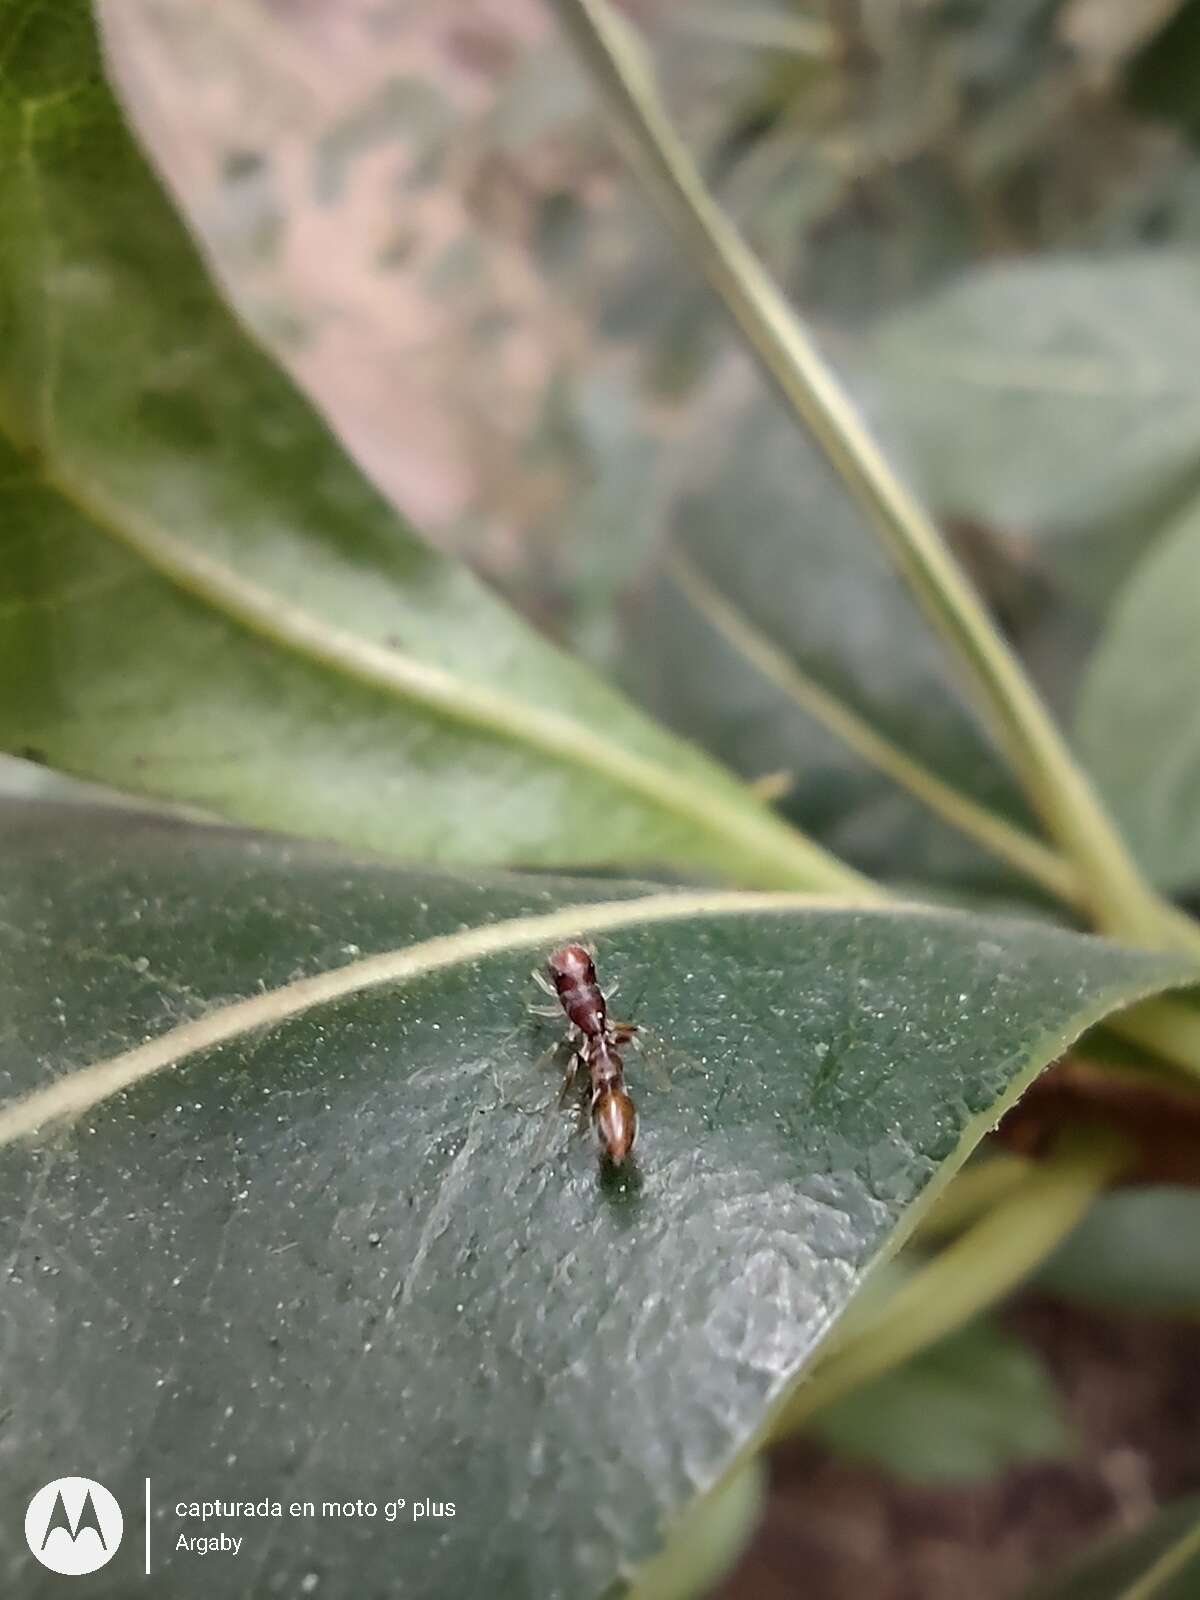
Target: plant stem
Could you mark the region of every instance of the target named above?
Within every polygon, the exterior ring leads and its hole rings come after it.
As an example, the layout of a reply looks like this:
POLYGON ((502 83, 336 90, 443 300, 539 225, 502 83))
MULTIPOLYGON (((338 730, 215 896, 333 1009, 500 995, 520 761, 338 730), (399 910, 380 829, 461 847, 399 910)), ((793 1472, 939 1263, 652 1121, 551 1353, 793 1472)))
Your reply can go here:
POLYGON ((774 1430, 774 1437, 797 1430, 821 1409, 898 1366, 971 1319, 1014 1289, 1080 1221, 1093 1201, 1128 1161, 1128 1147, 1117 1137, 1073 1130, 1064 1134, 1049 1161, 1033 1168, 1026 1181, 914 1275, 890 1298, 874 1320, 835 1348, 786 1404, 774 1430))
POLYGON ((988 1156, 957 1173, 930 1211, 923 1216, 916 1229, 915 1238, 924 1243, 953 1237, 1029 1181, 1037 1165, 1031 1158, 1003 1151, 988 1156))
POLYGON ((1009 645, 998 632, 928 514, 893 470, 784 297, 711 196, 662 108, 635 36, 605 0, 557 0, 557 10, 609 106, 616 134, 667 219, 688 245, 789 406, 830 459, 932 623, 959 660, 1032 805, 1080 874, 1096 925, 1154 946, 1200 948, 1200 928, 1184 929, 1144 879, 1009 645))
POLYGON ((1200 1075, 1200 1010, 1183 999, 1161 998, 1142 1002, 1120 1013, 1110 1020, 1109 1026, 1123 1037, 1195 1075, 1200 1075))
POLYGON ((697 6, 693 5, 679 10, 678 23, 686 29, 724 44, 800 56, 816 61, 831 62, 837 55, 838 43, 835 31, 828 23, 808 17, 783 17, 763 7, 756 9, 748 7, 734 8, 719 5, 697 6))
POLYGON ((1197 1523, 1183 1536, 1162 1553, 1141 1576, 1121 1591, 1115 1600, 1151 1600, 1162 1593, 1165 1585, 1184 1571, 1192 1561, 1200 1557, 1200 1523, 1197 1523))

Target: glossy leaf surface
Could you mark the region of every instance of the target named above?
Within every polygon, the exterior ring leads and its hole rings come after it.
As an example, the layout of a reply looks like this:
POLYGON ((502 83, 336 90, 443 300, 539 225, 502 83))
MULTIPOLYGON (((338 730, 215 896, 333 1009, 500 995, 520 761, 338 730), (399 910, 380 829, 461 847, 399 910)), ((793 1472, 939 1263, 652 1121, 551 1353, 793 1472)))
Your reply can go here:
MULTIPOLYGON (((175 1596, 297 1592, 312 1572, 323 1596, 495 1594, 594 1597, 650 1556, 695 1494, 713 1486, 752 1443, 873 1262, 906 1232, 931 1184, 948 1173, 1030 1077, 1084 1027, 1117 1006, 1190 974, 1187 965, 1036 924, 933 910, 654 889, 544 878, 467 877, 320 853, 315 847, 41 803, 8 813, 0 894, 0 990, 5 1107, 0 1113, 0 1213, 6 1227, 6 1386, 11 1405, 0 1448, 7 1497, 20 1504, 68 1461, 87 1464, 131 1509, 154 1479, 156 1570, 175 1596), (627 1062, 642 1116, 636 1167, 604 1181, 569 1108, 536 1161, 558 1077, 536 1064, 559 1028, 529 1018, 530 965, 570 934, 596 938, 601 974, 650 1034, 647 1058, 627 1062), (455 1522, 239 1522, 247 1543, 236 1570, 174 1550, 180 1527, 178 1500, 453 1499, 455 1522)), ((35 1598, 60 1582, 9 1543, 3 1588, 35 1598)), ((95 1595, 126 1594, 142 1557, 133 1531, 128 1549, 91 1581, 95 1595)))

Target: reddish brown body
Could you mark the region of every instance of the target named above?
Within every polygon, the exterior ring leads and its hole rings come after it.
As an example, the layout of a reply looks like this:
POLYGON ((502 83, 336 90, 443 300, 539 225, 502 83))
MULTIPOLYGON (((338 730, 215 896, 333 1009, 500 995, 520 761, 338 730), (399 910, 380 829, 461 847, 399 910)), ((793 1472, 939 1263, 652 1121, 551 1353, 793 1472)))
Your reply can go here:
POLYGON ((555 950, 547 960, 547 969, 556 994, 569 1021, 588 1040, 605 1034, 607 1023, 607 1010, 605 1000, 597 981, 593 957, 582 945, 568 944, 555 950))
POLYGON ((590 1105, 592 1124, 603 1155, 615 1165, 620 1165, 631 1150, 636 1134, 636 1108, 624 1084, 624 1067, 617 1047, 632 1039, 637 1029, 631 1024, 612 1025, 608 1018, 606 1001, 598 983, 592 956, 582 945, 570 944, 556 949, 548 959, 547 970, 555 993, 579 1041, 575 1053, 577 1061, 587 1068, 591 1083, 590 1105))

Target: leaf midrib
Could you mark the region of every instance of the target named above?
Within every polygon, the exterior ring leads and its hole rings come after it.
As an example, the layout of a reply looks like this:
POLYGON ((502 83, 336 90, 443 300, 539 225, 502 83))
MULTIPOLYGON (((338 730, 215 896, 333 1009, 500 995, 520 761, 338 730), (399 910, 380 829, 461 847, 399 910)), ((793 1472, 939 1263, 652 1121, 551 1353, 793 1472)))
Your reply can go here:
MULTIPOLYGON (((658 763, 621 746, 597 730, 553 709, 534 706, 391 648, 366 641, 263 587, 184 541, 129 504, 118 501, 91 475, 43 455, 37 464, 42 481, 83 516, 91 528, 123 546, 169 582, 261 638, 393 698, 420 704, 461 724, 526 747, 570 767, 585 769, 747 854, 747 881, 759 885, 879 894, 870 881, 752 802, 722 795, 719 786, 679 777, 658 763)), ((0 417, 0 427, 17 449, 28 449, 0 417)))
POLYGON ((255 1031, 272 1028, 315 1007, 388 984, 399 985, 442 969, 501 953, 631 926, 682 920, 699 916, 732 916, 799 911, 853 911, 916 916, 962 916, 937 906, 845 896, 741 891, 661 892, 630 900, 587 902, 473 927, 371 955, 213 1009, 130 1050, 78 1069, 0 1108, 0 1148, 63 1118, 76 1116, 167 1066, 255 1031))

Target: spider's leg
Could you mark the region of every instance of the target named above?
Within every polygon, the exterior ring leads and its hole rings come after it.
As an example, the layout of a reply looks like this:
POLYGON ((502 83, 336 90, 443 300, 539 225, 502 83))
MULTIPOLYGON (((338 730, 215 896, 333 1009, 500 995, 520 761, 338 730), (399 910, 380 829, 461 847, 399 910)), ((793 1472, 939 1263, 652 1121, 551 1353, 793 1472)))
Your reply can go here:
POLYGON ((577 1053, 572 1053, 559 1094, 547 1109, 531 1159, 531 1165, 535 1167, 540 1165, 545 1158, 563 1108, 576 1081, 581 1059, 577 1053))
POLYGON ((637 1069, 640 1075, 644 1071, 657 1090, 671 1092, 673 1087, 672 1081, 674 1069, 683 1061, 699 1070, 698 1065, 689 1057, 680 1057, 673 1049, 672 1060, 668 1061, 661 1037, 639 1026, 626 1041, 638 1051, 637 1069))

